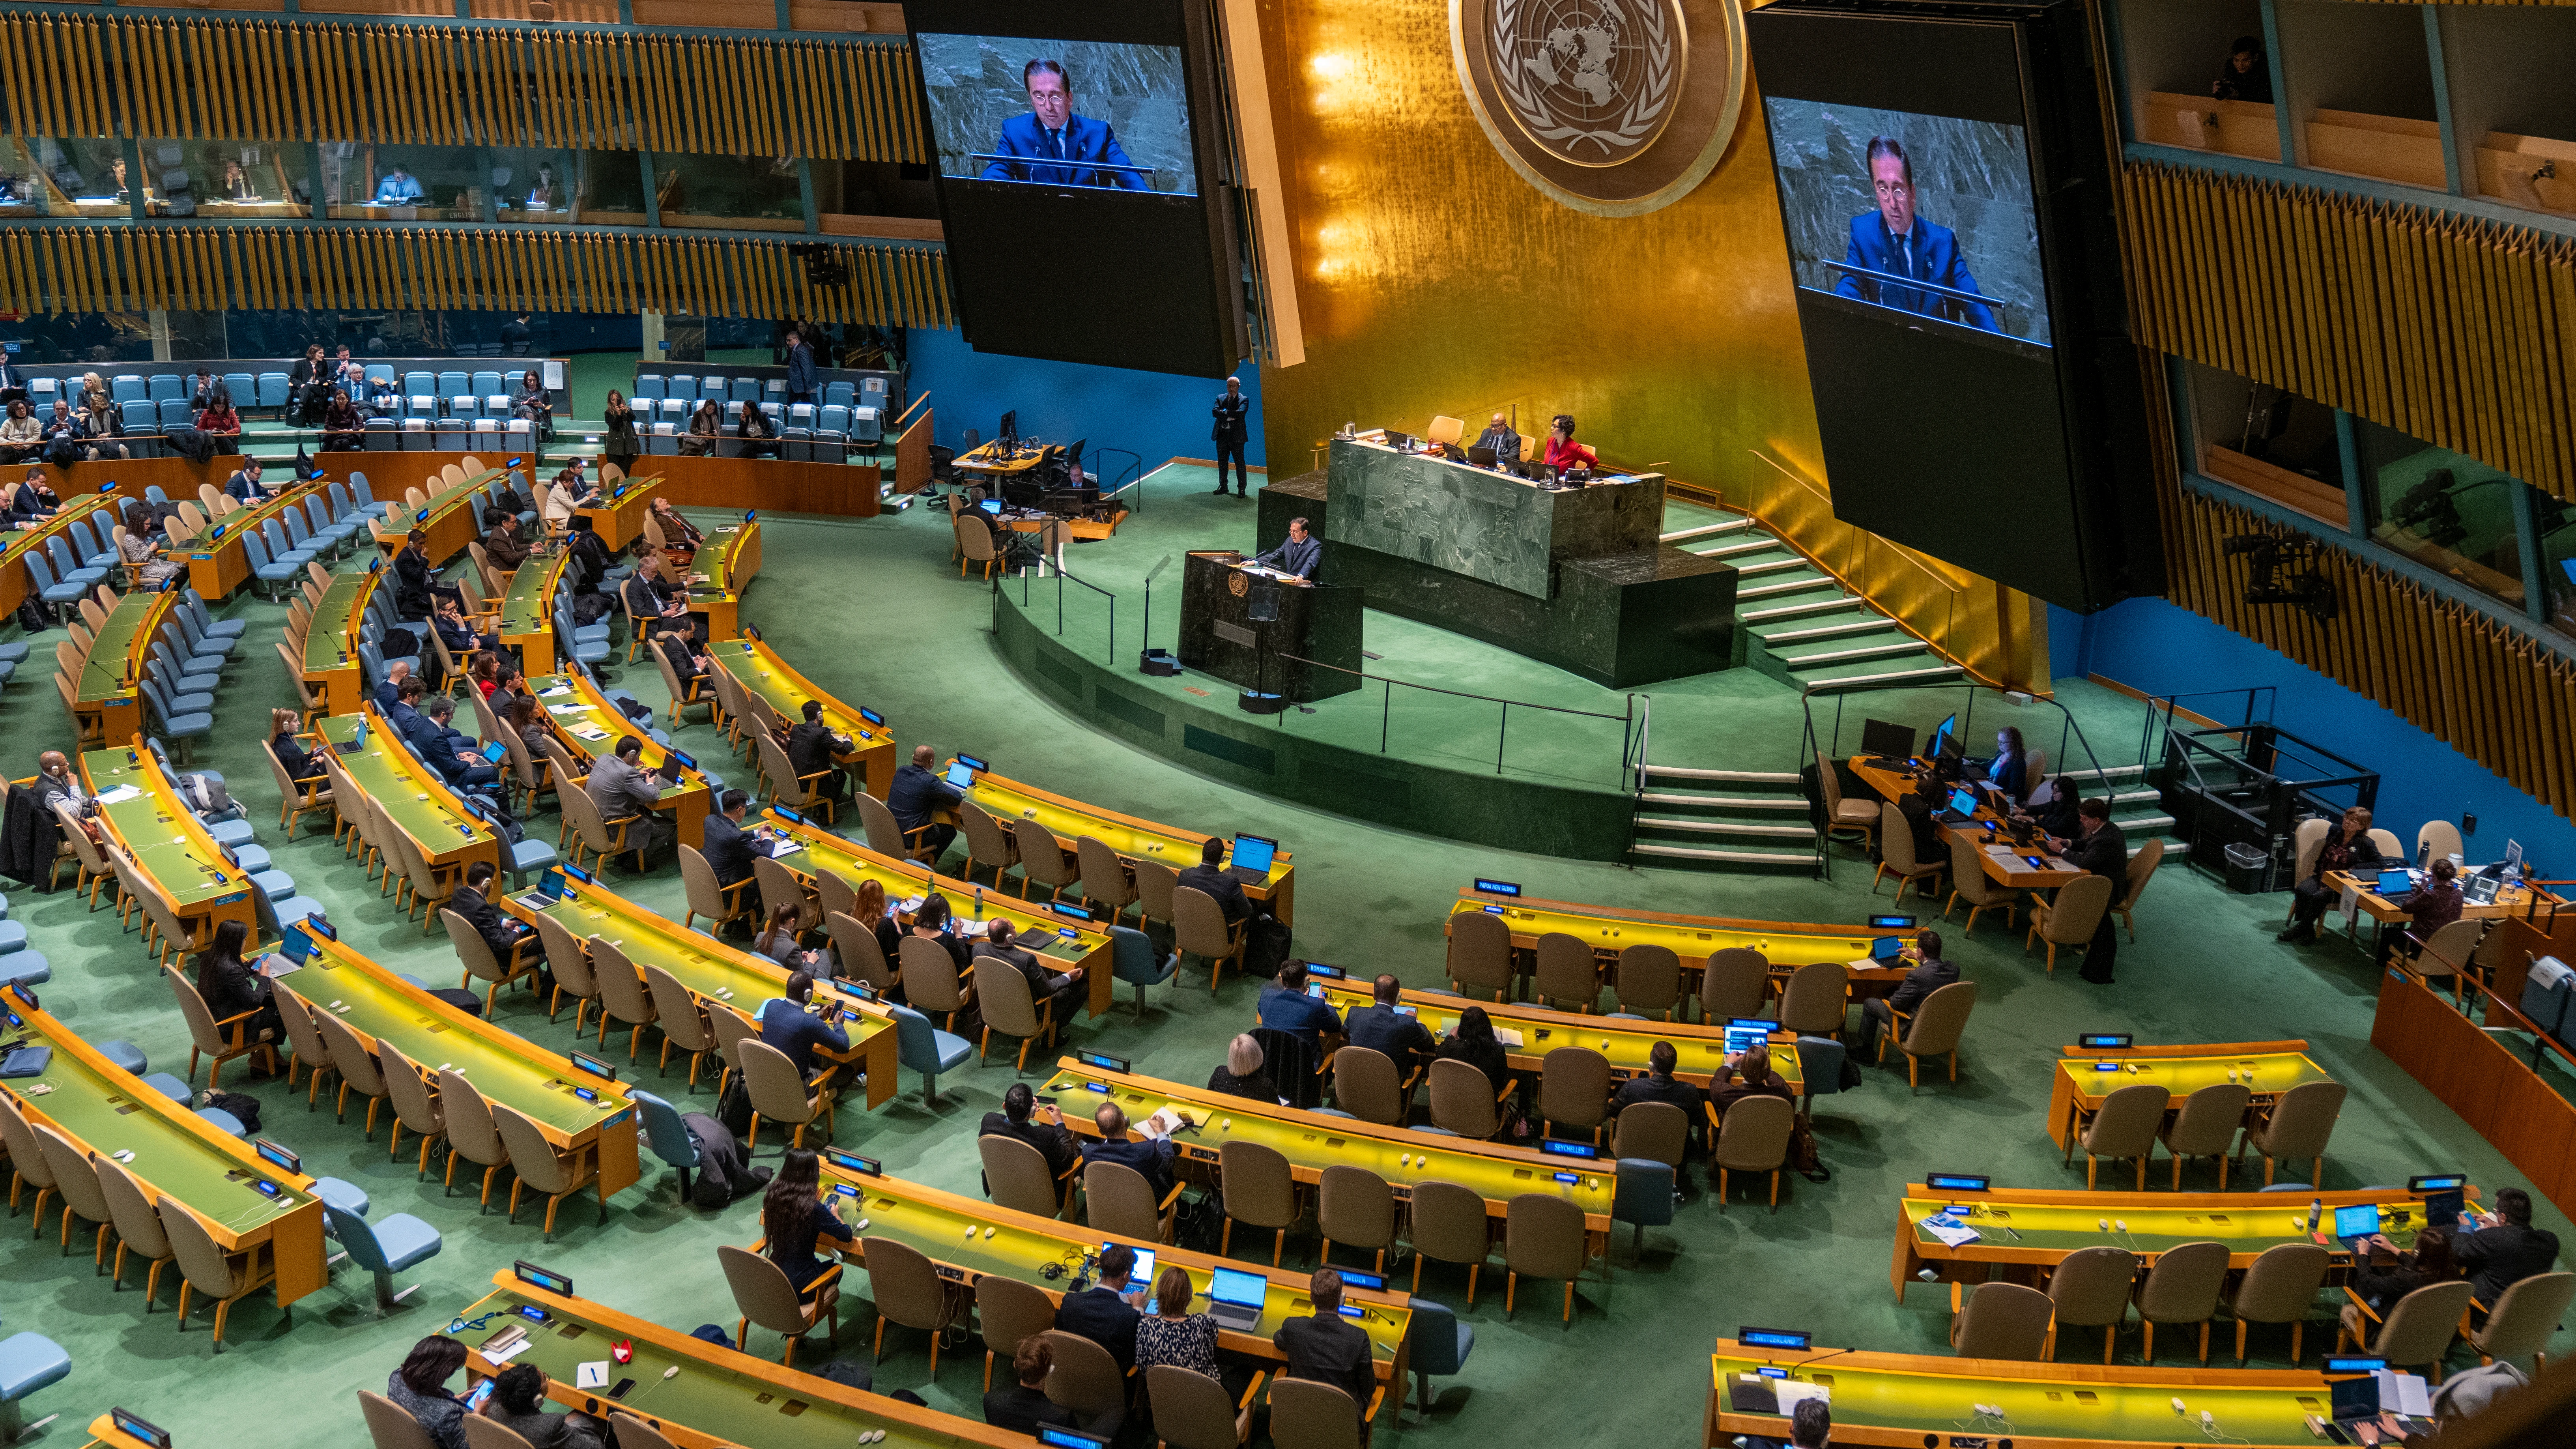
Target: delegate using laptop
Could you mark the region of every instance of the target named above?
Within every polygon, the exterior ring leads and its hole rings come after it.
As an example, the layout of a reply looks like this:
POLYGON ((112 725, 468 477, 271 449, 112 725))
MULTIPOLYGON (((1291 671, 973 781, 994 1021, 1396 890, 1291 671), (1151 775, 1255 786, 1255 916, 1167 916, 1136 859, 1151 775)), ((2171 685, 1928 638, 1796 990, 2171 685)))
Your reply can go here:
POLYGON ((1210 1302, 1209 1316, 1221 1325, 1248 1331, 1261 1320, 1269 1283, 1263 1274, 1218 1266, 1214 1269, 1208 1294, 1210 1302))
POLYGON ((1240 882, 1256 885, 1266 883, 1276 855, 1278 844, 1275 840, 1238 833, 1234 840, 1227 873, 1240 882))

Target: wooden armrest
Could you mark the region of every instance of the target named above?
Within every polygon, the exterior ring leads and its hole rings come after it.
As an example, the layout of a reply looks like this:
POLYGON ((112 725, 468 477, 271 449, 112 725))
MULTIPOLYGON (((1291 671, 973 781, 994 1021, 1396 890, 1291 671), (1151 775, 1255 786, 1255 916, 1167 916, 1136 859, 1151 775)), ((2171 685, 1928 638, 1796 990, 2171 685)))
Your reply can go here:
POLYGON ((1385 1383, 1381 1383, 1376 1387, 1364 1411, 1363 1422, 1373 1422, 1384 1403, 1387 1391, 1385 1383))
POLYGON ((1517 1091, 1518 1082, 1515 1080, 1507 1083, 1496 1095, 1496 1103, 1498 1107, 1510 1100, 1517 1091))
POLYGON ((758 884, 756 878, 747 878, 744 880, 719 886, 720 893, 729 895, 753 888, 758 884))
POLYGON ((1255 1372, 1245 1392, 1237 1403, 1239 1413, 1249 1410, 1268 1381, 1270 1375, 1268 1370, 1260 1370, 1255 1372))
POLYGON ((1169 1211, 1182 1193, 1183 1185, 1177 1183, 1171 1191, 1158 1205, 1157 1209, 1158 1213, 1169 1211))
POLYGON ((1719 1130, 1722 1126, 1720 1117, 1713 1102, 1703 1099, 1703 1110, 1712 1131, 1719 1130))
POLYGON ((1078 1156, 1076 1161, 1060 1172, 1056 1174, 1056 1181, 1072 1181, 1078 1179, 1088 1164, 1078 1156))
POLYGON ((2347 1285, 2344 1290, 2348 1299, 2372 1323, 2379 1323, 2382 1319, 2357 1292, 2347 1285))
POLYGON ((249 1011, 218 1019, 215 1024, 219 1029, 243 1021, 256 1014, 259 1008, 254 1008, 249 1011))

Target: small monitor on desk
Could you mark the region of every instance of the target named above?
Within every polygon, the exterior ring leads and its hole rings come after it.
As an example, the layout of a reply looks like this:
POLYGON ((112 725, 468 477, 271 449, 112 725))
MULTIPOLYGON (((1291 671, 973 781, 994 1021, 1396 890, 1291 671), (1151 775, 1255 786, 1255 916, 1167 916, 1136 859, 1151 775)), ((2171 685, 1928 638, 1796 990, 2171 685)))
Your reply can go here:
POLYGON ((1398 451, 1411 451, 1417 440, 1412 436, 1391 429, 1386 431, 1385 438, 1386 446, 1398 451))
POLYGON ((973 788, 974 782, 974 771, 962 762, 952 762, 946 776, 947 783, 961 790, 973 788))
POLYGON ((1916 735, 1912 728, 1898 723, 1869 719, 1864 721, 1860 748, 1864 754, 1900 761, 1911 758, 1916 735))
POLYGON ((1003 511, 1003 503, 997 499, 987 499, 976 505, 987 515, 997 516, 1003 511))
POLYGON ((1874 962, 1891 962, 1900 958, 1906 946, 1904 939, 1897 936, 1880 936, 1871 941, 1870 956, 1874 962))
POLYGON ((1497 457, 1496 451, 1492 448, 1479 446, 1467 448, 1467 460, 1471 465, 1479 468, 1490 469, 1496 467, 1497 457))
POLYGON ((1724 1030, 1724 1046, 1727 1054, 1735 1055, 1766 1043, 1775 1024, 1765 1019, 1731 1019, 1724 1030))
POLYGON ((2379 871, 2375 892, 2384 897, 2393 897, 2409 893, 2414 889, 2411 872, 2403 867, 2379 871))
POLYGON ((1980 807, 1976 795, 1968 789, 1961 788, 1953 790, 1948 802, 1948 809, 1963 818, 1973 816, 1980 807))
POLYGON ((1239 833, 1234 839, 1230 864, 1239 869, 1267 874, 1271 868, 1277 852, 1277 842, 1266 838, 1239 833))

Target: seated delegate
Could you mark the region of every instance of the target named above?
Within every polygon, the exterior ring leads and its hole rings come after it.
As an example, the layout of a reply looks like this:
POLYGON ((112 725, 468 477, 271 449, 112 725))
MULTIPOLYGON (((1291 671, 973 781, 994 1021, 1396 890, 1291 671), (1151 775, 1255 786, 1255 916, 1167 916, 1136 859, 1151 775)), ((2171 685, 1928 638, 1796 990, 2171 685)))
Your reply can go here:
POLYGON ((1300 582, 1310 582, 1321 562, 1321 544, 1308 533, 1308 519, 1301 517, 1290 520, 1287 537, 1278 545, 1250 560, 1250 564, 1271 568, 1300 582))
POLYGON ((424 192, 420 184, 401 164, 395 164, 380 181, 374 200, 376 205, 400 205, 415 204, 423 200, 424 192))

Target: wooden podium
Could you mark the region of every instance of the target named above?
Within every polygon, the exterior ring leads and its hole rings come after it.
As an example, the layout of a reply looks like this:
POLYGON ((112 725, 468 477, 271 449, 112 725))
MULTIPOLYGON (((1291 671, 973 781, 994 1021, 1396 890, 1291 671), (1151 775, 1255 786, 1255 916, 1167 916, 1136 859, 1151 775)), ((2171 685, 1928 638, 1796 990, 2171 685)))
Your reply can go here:
POLYGON ((1185 668, 1206 672, 1246 689, 1278 694, 1292 702, 1307 702, 1357 690, 1361 686, 1362 589, 1282 581, 1250 573, 1240 567, 1244 555, 1231 551, 1191 551, 1185 561, 1179 658, 1185 668))

